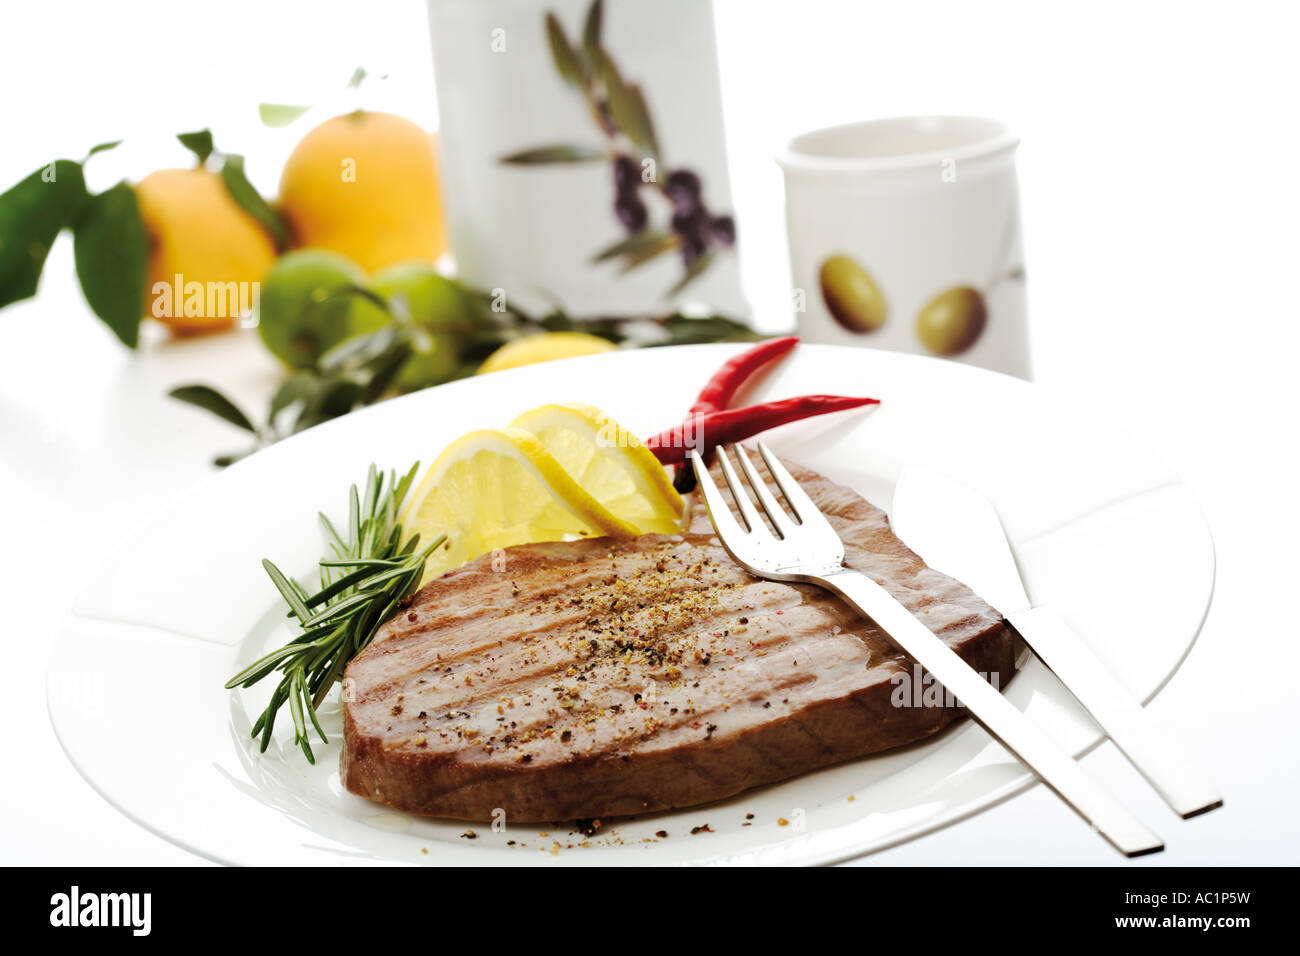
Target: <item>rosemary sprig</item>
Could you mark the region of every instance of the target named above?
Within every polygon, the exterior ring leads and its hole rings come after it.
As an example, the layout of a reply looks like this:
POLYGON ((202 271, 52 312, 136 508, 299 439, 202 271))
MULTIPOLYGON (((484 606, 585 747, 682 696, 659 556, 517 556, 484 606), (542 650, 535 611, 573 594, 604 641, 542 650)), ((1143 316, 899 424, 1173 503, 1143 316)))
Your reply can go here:
POLYGON ((341 534, 323 513, 319 516, 329 552, 319 561, 320 587, 311 595, 266 558, 262 564, 302 630, 290 642, 249 665, 224 685, 229 689, 250 687, 277 670, 283 674, 266 708, 250 731, 264 753, 269 744, 277 713, 287 702, 294 725, 294 744, 299 745, 310 764, 315 762, 309 739, 308 721, 323 742, 329 743, 315 712, 352 658, 369 643, 377 630, 418 586, 428 556, 447 540, 444 534, 421 548, 417 535, 404 539, 398 515, 418 469, 418 462, 400 479, 395 471, 384 476, 371 464, 363 492, 351 485, 346 533, 341 534))

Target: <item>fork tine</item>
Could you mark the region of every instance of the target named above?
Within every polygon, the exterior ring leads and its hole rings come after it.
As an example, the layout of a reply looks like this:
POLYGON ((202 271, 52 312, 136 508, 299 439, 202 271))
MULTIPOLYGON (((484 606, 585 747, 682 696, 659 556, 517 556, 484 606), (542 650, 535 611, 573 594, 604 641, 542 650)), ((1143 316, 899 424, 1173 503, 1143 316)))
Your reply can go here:
POLYGON ((769 490, 766 482, 759 474, 752 462, 749 453, 738 443, 734 446, 736 455, 762 508, 783 540, 796 530, 797 525, 769 490))
POLYGON ((751 533, 767 533, 767 529, 740 479, 732 466, 725 446, 716 446, 715 453, 729 489, 746 525, 751 533))
POLYGON ((712 478, 698 451, 692 450, 689 452, 697 478, 698 488, 719 537, 725 543, 729 540, 738 540, 748 534, 739 525, 712 478))
POLYGON ((793 477, 763 442, 757 442, 757 448, 781 492, 801 524, 806 525, 818 519, 825 520, 821 511, 793 477))

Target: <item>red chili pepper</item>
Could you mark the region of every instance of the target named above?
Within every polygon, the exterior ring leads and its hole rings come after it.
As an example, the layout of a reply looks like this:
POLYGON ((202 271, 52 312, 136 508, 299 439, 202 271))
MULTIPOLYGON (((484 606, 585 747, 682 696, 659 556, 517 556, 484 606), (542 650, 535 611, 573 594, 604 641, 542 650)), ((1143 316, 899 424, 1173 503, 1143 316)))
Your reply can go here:
POLYGON ((740 441, 781 425, 824 414, 876 404, 879 399, 826 395, 807 395, 742 408, 692 413, 683 423, 648 439, 646 445, 661 463, 666 465, 686 462, 688 450, 693 448, 710 452, 716 446, 740 441))
POLYGON ((799 341, 798 337, 790 336, 762 341, 753 347, 733 357, 723 364, 703 388, 687 414, 720 410, 727 408, 741 386, 762 366, 789 352, 799 341))
MULTIPOLYGON (((726 409, 738 391, 755 373, 758 369, 791 351, 799 341, 797 337, 787 336, 763 341, 730 359, 719 368, 700 392, 695 402, 688 411, 687 416, 726 409)), ((695 471, 683 461, 677 464, 674 473, 674 486, 680 493, 687 493, 695 488, 695 471)))

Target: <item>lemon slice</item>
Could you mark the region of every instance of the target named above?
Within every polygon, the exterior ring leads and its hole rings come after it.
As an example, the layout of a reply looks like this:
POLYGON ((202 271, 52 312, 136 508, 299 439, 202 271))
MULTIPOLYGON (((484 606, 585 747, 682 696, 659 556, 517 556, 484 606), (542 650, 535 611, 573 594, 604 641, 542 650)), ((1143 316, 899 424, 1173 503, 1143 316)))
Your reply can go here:
POLYGON ((417 487, 403 517, 403 530, 428 541, 445 531, 448 543, 428 558, 423 580, 427 581, 482 554, 517 544, 609 535, 628 538, 638 533, 636 526, 612 514, 572 478, 532 433, 515 428, 474 431, 455 441, 440 454, 417 487))
POLYGON ((556 403, 541 406, 518 416, 510 426, 532 433, 576 482, 610 512, 635 526, 639 533, 674 533, 681 530, 684 502, 672 485, 663 467, 640 440, 599 409, 589 405, 574 403, 556 403))

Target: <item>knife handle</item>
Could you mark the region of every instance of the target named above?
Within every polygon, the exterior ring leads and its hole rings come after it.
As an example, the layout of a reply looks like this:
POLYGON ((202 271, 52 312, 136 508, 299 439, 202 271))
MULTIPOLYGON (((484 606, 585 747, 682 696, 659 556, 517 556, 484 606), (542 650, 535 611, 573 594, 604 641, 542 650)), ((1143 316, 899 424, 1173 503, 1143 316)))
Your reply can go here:
POLYGON ((1034 652, 1057 677, 1173 810, 1185 819, 1221 806, 1223 801, 1212 782, 1195 768, 1164 728, 1158 724, 1065 622, 1049 609, 1040 607, 1008 615, 1008 620, 1034 652))
POLYGON ((849 569, 821 576, 807 576, 832 590, 863 615, 875 622, 900 649, 916 660, 966 707, 971 716, 1114 846, 1128 857, 1163 850, 1163 842, 1084 771, 1069 755, 875 581, 849 569))

